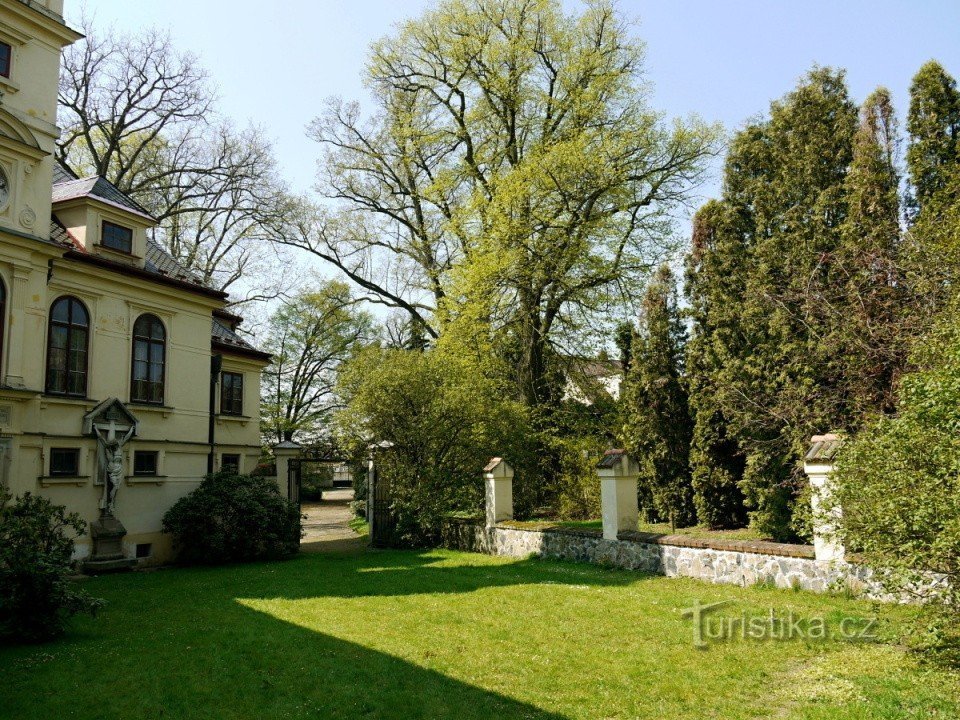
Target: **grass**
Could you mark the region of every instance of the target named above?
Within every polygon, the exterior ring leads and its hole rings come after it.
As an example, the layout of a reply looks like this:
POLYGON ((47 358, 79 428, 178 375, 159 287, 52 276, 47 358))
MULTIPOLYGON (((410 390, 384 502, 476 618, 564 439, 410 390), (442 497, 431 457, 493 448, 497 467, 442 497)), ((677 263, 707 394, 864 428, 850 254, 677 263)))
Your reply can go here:
MULTIPOLYGON (((642 532, 670 535, 671 534, 703 538, 734 540, 763 540, 762 536, 751 528, 744 528, 728 530, 715 530, 705 526, 696 526, 672 529, 669 523, 647 523, 640 520, 636 529, 642 532)), ((559 528, 602 531, 602 521, 598 519, 578 521, 555 521, 535 519, 527 521, 511 521, 515 526, 541 530, 553 528, 559 528)))
MULTIPOLYGON (((182 718, 227 719, 400 718, 585 718, 847 720, 870 718, 960 718, 960 680, 956 675, 919 666, 903 648, 884 642, 731 639, 700 650, 693 646, 692 625, 681 613, 696 602, 730 601, 717 615, 791 613, 804 618, 823 617, 833 628, 845 617, 870 618, 874 607, 842 598, 760 588, 735 588, 568 563, 498 558, 448 551, 360 551, 348 554, 309 553, 287 562, 217 568, 175 569, 101 577, 84 581, 89 591, 109 600, 100 617, 78 619, 68 637, 47 645, 0 648, 0 665, 3 669, 0 717, 20 720, 182 718)), ((880 637, 892 636, 903 608, 885 608, 880 637)))

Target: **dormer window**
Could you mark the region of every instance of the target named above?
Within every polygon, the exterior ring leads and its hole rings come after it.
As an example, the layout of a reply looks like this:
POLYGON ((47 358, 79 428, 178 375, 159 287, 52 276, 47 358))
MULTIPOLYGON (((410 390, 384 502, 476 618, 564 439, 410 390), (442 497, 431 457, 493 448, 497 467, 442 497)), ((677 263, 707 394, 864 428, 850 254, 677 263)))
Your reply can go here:
POLYGON ((4 42, 0 42, 0 75, 6 78, 10 78, 12 58, 12 48, 10 44, 4 42))
POLYGON ((105 220, 102 224, 101 244, 106 247, 122 252, 132 254, 132 248, 133 230, 105 220))

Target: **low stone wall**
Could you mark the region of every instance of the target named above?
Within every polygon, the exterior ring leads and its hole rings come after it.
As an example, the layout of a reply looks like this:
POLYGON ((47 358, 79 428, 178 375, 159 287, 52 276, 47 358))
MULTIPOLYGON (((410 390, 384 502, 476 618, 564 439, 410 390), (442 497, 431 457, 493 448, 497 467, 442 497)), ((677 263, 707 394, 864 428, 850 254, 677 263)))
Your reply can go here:
POLYGON ((882 594, 867 568, 847 563, 826 563, 815 560, 813 546, 758 542, 743 542, 640 533, 621 533, 617 540, 605 540, 598 531, 561 529, 535 530, 504 522, 489 529, 477 521, 449 519, 443 529, 444 544, 447 548, 520 558, 533 555, 546 558, 593 563, 677 577, 690 577, 717 583, 738 585, 771 584, 781 588, 797 588, 817 592, 846 585, 858 592, 873 596, 882 594))

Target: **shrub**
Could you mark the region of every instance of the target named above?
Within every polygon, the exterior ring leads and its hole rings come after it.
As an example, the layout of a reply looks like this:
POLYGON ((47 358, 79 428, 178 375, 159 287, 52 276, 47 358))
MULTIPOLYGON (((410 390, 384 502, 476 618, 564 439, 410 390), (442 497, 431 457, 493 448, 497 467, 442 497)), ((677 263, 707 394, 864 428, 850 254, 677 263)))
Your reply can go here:
POLYGON ((497 384, 456 358, 433 350, 422 352, 373 348, 362 353, 341 372, 339 392, 346 406, 336 417, 341 442, 358 461, 366 456, 370 442, 389 442, 391 447, 377 452, 377 474, 391 484, 391 509, 396 522, 396 544, 423 545, 437 541, 442 517, 451 511, 481 511, 483 495, 481 470, 492 455, 502 455, 518 469, 523 454, 519 446, 528 436, 525 412, 519 403, 506 399, 497 384))
MULTIPOLYGON (((914 358, 918 370, 903 378, 897 417, 881 419, 860 434, 842 450, 836 466, 836 495, 844 512, 841 533, 847 546, 861 553, 867 563, 884 571, 880 576, 891 592, 910 592, 926 587, 930 572, 945 575, 949 583, 944 599, 919 591, 920 600, 928 600, 910 637, 923 649, 954 664, 960 664, 960 434, 960 330, 955 319, 947 319, 923 344, 914 358)), ((955 309, 946 317, 957 318, 955 309)))
POLYGON ((163 518, 163 530, 173 535, 178 561, 187 564, 215 564, 287 557, 298 552, 301 533, 300 516, 298 506, 281 495, 274 479, 222 473, 206 477, 198 487, 171 507, 163 518))
POLYGON ((54 505, 48 499, 27 493, 14 499, 9 493, 0 492, 0 638, 34 641, 49 639, 63 633, 67 621, 72 615, 83 612, 94 614, 102 605, 102 601, 92 598, 69 579, 72 568, 73 541, 66 533, 83 534, 85 522, 76 513, 66 514, 63 506, 54 505))

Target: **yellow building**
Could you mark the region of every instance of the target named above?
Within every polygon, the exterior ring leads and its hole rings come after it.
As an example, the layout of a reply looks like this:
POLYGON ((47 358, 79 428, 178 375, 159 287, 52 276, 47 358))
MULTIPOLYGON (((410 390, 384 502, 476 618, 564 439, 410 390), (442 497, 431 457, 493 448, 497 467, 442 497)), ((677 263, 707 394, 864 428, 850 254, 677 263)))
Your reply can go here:
MULTIPOLYGON (((259 379, 268 357, 245 342, 235 332, 239 318, 225 311, 226 295, 205 286, 148 238, 155 222, 145 210, 102 178, 75 178, 54 162, 60 49, 81 37, 62 20, 62 0, 0 0, 0 481, 13 495, 29 491, 46 496, 93 523, 107 513, 123 524, 122 555, 149 563, 170 558, 170 539, 161 533, 161 516, 178 499, 197 486, 210 464, 217 470, 233 464, 243 471, 251 471, 259 458, 259 379), (126 444, 105 442, 111 420, 131 428, 126 444), (107 503, 105 489, 117 491, 107 503), (107 472, 112 459, 116 472, 107 472)), ((91 555, 90 535, 77 539, 77 558, 91 555)))

